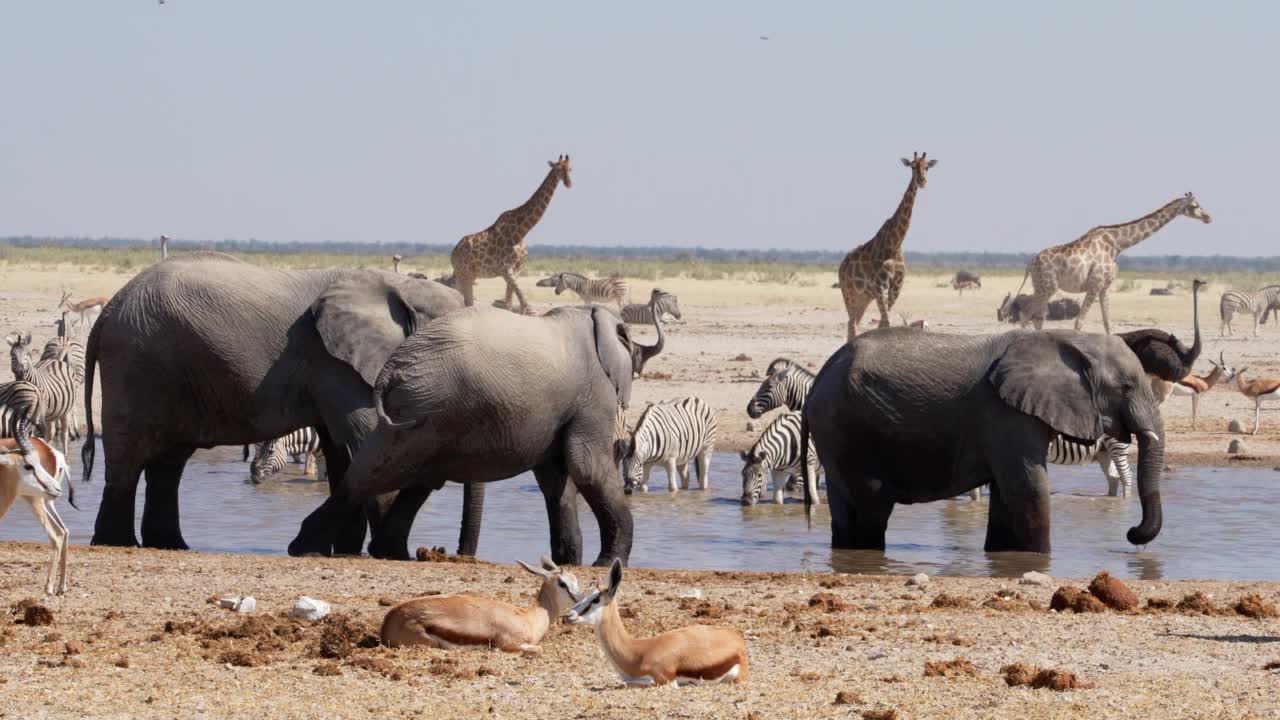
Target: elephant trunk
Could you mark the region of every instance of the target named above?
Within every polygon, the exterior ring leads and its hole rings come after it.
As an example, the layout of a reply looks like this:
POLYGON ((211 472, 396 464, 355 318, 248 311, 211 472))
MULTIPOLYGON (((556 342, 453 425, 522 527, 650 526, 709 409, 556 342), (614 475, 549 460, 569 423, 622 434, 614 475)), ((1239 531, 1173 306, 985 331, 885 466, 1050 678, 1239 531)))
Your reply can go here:
POLYGON ((1142 512, 1141 522, 1136 526, 1129 529, 1127 536, 1129 542, 1136 545, 1145 545, 1155 538, 1161 530, 1162 522, 1162 512, 1160 492, 1160 479, 1164 464, 1164 445, 1163 438, 1160 434, 1164 432, 1163 423, 1158 423, 1155 431, 1140 431, 1137 438, 1139 446, 1138 489, 1142 512))
POLYGON ((469 482, 464 484, 463 514, 458 547, 456 555, 473 556, 477 553, 485 496, 485 487, 483 483, 469 482))

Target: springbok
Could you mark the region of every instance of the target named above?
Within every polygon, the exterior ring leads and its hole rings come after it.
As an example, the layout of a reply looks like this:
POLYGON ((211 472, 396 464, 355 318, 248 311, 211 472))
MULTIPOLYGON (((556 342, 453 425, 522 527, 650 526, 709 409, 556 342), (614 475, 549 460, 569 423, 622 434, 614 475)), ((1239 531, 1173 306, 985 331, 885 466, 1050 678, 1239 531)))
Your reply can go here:
POLYGON ((1165 399, 1170 395, 1183 396, 1190 396, 1192 400, 1192 416, 1191 429, 1195 430, 1197 421, 1199 396, 1221 382, 1230 382, 1234 377, 1235 371, 1226 365, 1221 351, 1219 362, 1210 361, 1213 368, 1209 374, 1201 376, 1189 375, 1174 384, 1152 376, 1153 387, 1157 389, 1157 398, 1165 399))
POLYGON ((66 589, 67 548, 70 534, 55 508, 55 501, 62 493, 62 480, 68 479, 69 501, 74 508, 74 486, 70 481, 64 455, 40 438, 31 438, 23 421, 16 437, 0 439, 0 519, 4 516, 20 496, 28 501, 35 516, 48 534, 53 551, 45 592, 51 595, 63 595, 66 589))
POLYGON ((464 595, 447 595, 420 597, 403 602, 388 611, 381 628, 382 644, 392 647, 419 645, 445 649, 466 645, 494 647, 507 652, 541 653, 539 644, 553 620, 558 618, 581 597, 576 578, 544 556, 539 569, 517 560, 525 570, 543 579, 536 599, 532 607, 522 608, 498 600, 464 595))
POLYGON ((666 632, 651 638, 632 638, 624 627, 615 600, 622 578, 622 563, 616 558, 610 568, 609 583, 607 589, 598 589, 568 611, 566 621, 572 624, 591 623, 596 629, 597 637, 605 654, 629 687, 672 684, 681 685, 730 682, 741 683, 748 681, 749 671, 745 640, 740 632, 729 628, 700 625, 689 626, 666 632))
POLYGON ((58 307, 65 307, 68 311, 78 314, 77 327, 82 326, 87 320, 91 326, 96 317, 108 301, 106 297, 91 297, 75 303, 69 301, 71 293, 63 289, 62 298, 58 307))
POLYGON ((1260 421, 1260 411, 1263 402, 1280 400, 1280 378, 1258 378, 1251 380, 1246 380, 1243 375, 1249 368, 1245 367, 1235 372, 1235 376, 1238 390, 1244 395, 1254 400, 1255 406, 1255 423, 1252 434, 1256 435, 1259 429, 1260 421))

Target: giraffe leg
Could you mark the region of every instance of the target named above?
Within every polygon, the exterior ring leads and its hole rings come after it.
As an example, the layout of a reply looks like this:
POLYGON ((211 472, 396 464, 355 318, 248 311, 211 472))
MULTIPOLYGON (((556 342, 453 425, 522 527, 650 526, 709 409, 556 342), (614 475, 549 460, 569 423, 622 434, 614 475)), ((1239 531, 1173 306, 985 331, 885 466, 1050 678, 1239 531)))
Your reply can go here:
MULTIPOLYGON (((1105 334, 1111 334, 1109 319, 1109 288, 1105 287, 1100 290, 1098 301, 1105 334)), ((1083 316, 1083 308, 1081 314, 1083 316)))
POLYGON ((847 341, 852 342, 857 333, 857 325, 860 321, 871 299, 867 296, 857 292, 856 290, 850 289, 845 299, 848 316, 847 335, 847 341))
POLYGON ((475 280, 472 276, 459 274, 455 276, 456 280, 456 288, 462 293, 464 300, 464 305, 469 307, 474 305, 474 290, 475 280))
POLYGON ((1076 331, 1080 331, 1082 326, 1082 322, 1097 297, 1097 290, 1093 288, 1089 288, 1086 292, 1081 304, 1080 312, 1075 321, 1074 328, 1076 331))
POLYGON ((507 285, 506 296, 508 308, 510 310, 510 301, 513 291, 520 304, 520 310, 521 314, 529 314, 529 307, 525 297, 515 280, 515 279, 510 269, 503 272, 503 277, 507 285))

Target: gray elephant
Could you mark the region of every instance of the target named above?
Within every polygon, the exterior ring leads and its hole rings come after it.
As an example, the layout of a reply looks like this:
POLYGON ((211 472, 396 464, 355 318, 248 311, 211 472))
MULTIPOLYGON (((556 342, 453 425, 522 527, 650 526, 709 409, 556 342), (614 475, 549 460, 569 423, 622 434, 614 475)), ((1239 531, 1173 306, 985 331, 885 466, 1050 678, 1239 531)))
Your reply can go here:
MULTIPOLYGON (((374 385, 373 402, 380 421, 354 456, 346 480, 356 499, 414 487, 429 493, 449 481, 471 484, 506 479, 531 469, 543 493, 549 518, 552 558, 559 565, 582 563, 582 545, 575 498, 580 492, 598 521, 602 537, 597 565, 607 565, 615 558, 628 559, 632 541, 632 518, 617 480, 616 419, 629 402, 635 345, 621 319, 603 305, 559 307, 542 316, 528 317, 482 307, 471 307, 450 314, 418 330, 392 353, 374 385), (419 475, 417 468, 430 468, 430 477, 419 475)), ((396 529, 396 537, 408 533, 408 527, 396 529)))
POLYGON ((1160 474, 1163 467, 1162 418, 1139 360, 1118 337, 1064 331, 1016 332, 986 337, 956 336, 894 328, 869 332, 837 351, 818 374, 803 410, 802 451, 808 453, 810 435, 826 469, 834 548, 884 549, 886 525, 895 505, 949 499, 988 482, 991 486, 986 551, 1050 552, 1050 502, 1045 460, 1050 440, 1058 433, 1091 442, 1105 434, 1127 443, 1136 433, 1140 449, 1138 483, 1143 520, 1127 534, 1131 544, 1144 544, 1155 538, 1161 527, 1160 474))
MULTIPOLYGON (((329 473, 330 499, 306 520, 289 548, 290 554, 360 553, 365 535, 365 512, 346 497, 344 476, 351 457, 366 432, 377 423, 371 400, 372 384, 386 359, 409 334, 433 319, 463 307, 461 294, 436 283, 373 270, 276 271, 259 268, 219 253, 198 253, 156 264, 137 275, 108 302, 89 335, 86 357, 85 408, 91 408, 96 363, 101 371, 103 441, 106 481, 92 542, 109 545, 137 545, 134 529, 135 494, 141 473, 146 473, 146 498, 141 527, 144 546, 185 550, 179 522, 178 489, 185 464, 197 448, 252 443, 278 437, 305 426, 318 427, 329 473)), ((89 479, 94 459, 94 423, 89 413, 87 441, 82 451, 85 480, 89 479)), ((461 543, 475 549, 481 502, 467 512, 473 520, 461 543)), ((420 506, 413 497, 396 497, 392 508, 420 506)))

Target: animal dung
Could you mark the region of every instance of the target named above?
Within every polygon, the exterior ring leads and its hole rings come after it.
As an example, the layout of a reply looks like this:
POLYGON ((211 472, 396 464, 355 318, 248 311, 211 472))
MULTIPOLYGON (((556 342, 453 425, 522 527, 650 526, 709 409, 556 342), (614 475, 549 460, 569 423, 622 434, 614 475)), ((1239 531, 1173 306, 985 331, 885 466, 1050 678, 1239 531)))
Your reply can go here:
POLYGON ((218 606, 239 613, 252 613, 256 611, 256 599, 251 596, 229 596, 218 599, 218 606))
POLYGON ((295 602, 290 611, 291 618, 309 621, 316 621, 322 619, 330 613, 332 607, 329 603, 306 596, 301 596, 295 602))
POLYGON ((45 626, 52 625, 54 621, 54 614, 46 607, 39 604, 27 605, 23 611, 23 623, 28 626, 45 626))
POLYGON ((1012 663, 1001 668, 1001 673, 1010 687, 1027 686, 1038 689, 1045 688, 1060 692, 1075 689, 1086 689, 1094 687, 1091 683, 1086 683, 1080 680, 1074 673, 1058 669, 1042 669, 1023 663, 1012 663))
POLYGON ((1089 592, 1104 604, 1114 610, 1127 611, 1138 607, 1139 599, 1136 594, 1118 579, 1103 571, 1098 574, 1089 585, 1089 592))

